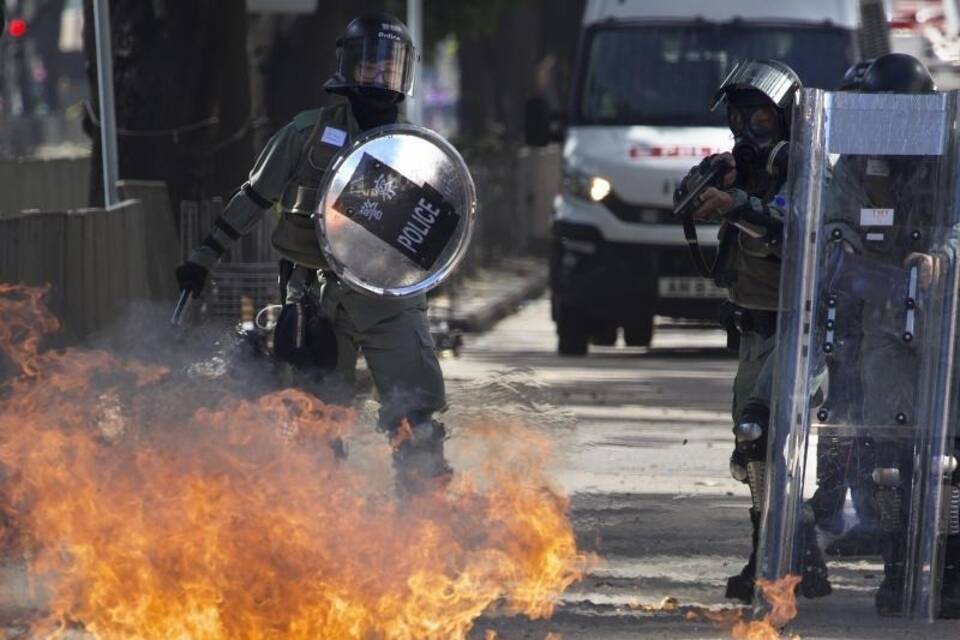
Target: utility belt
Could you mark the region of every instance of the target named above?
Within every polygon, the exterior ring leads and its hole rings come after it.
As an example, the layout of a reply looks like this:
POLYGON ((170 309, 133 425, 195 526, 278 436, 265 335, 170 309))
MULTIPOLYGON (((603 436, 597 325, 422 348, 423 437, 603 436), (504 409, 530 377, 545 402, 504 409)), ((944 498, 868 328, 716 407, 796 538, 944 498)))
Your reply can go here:
POLYGON ((752 332, 766 338, 776 335, 778 312, 772 311, 745 308, 730 301, 724 301, 720 307, 720 318, 721 324, 727 332, 727 348, 735 351, 739 349, 740 336, 745 333, 752 332))

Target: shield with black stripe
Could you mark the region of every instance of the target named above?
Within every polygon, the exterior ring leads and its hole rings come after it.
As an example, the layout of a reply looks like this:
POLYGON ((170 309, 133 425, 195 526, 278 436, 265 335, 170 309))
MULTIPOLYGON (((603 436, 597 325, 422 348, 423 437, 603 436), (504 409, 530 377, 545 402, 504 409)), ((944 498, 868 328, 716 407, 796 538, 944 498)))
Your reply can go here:
POLYGON ((333 271, 347 284, 360 292, 380 297, 409 297, 426 291, 442 283, 453 271, 467 250, 477 218, 476 190, 467 165, 455 148, 440 135, 426 128, 407 124, 379 127, 364 134, 337 155, 321 186, 321 197, 314 215, 319 244, 333 271))

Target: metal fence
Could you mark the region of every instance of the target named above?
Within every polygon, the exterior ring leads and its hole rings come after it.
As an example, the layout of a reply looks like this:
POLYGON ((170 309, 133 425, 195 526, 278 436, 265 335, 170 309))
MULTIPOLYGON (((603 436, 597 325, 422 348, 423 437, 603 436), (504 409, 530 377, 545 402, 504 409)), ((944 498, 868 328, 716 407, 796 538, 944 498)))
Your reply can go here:
POLYGON ((110 209, 84 209, 61 212, 28 212, 0 220, 0 280, 37 285, 52 284, 50 306, 60 316, 67 334, 78 337, 106 327, 126 301, 150 296, 147 268, 150 244, 146 232, 146 209, 140 201, 125 201, 110 209))
POLYGON ((465 154, 477 187, 479 206, 478 224, 472 246, 457 277, 468 277, 478 268, 495 266, 502 259, 532 254, 545 254, 550 235, 553 201, 559 189, 561 165, 559 147, 551 146, 543 148, 515 147, 482 152, 474 151, 465 154))
POLYGON ((124 201, 112 208, 79 208, 49 211, 28 210, 0 218, 0 281, 38 285, 51 284, 50 307, 63 321, 64 331, 69 337, 81 337, 104 328, 114 321, 127 303, 134 300, 152 300, 172 303, 176 293, 173 273, 177 263, 176 238, 165 184, 153 182, 122 182, 119 189, 124 201), (129 199, 135 193, 139 199, 129 199))
MULTIPOLYGON (((213 269, 204 305, 205 314, 209 317, 246 321, 252 320, 256 311, 268 305, 279 303, 278 274, 278 256, 269 241, 279 218, 272 212, 267 212, 260 223, 245 237, 228 248, 221 261, 213 269)), ((186 260, 213 228, 214 221, 223 211, 224 203, 219 197, 208 201, 185 201, 180 204, 180 234, 179 245, 182 260, 186 260)))
MULTIPOLYGON (((223 201, 184 202, 174 211, 163 182, 124 181, 120 185, 121 205, 111 209, 81 208, 87 196, 89 160, 0 162, 0 189, 6 189, 0 216, 0 281, 53 285, 52 302, 70 335, 82 336, 106 327, 127 300, 144 299, 173 302, 177 293, 173 271, 205 237, 223 208, 223 201)), ((478 226, 471 249, 451 284, 482 267, 494 267, 500 260, 537 251, 549 238, 550 212, 559 181, 560 166, 558 148, 541 149, 512 148, 466 155, 478 187, 480 210, 478 226)), ((269 242, 278 218, 269 211, 260 225, 230 249, 212 273, 207 313, 233 319, 245 319, 249 311, 277 301, 277 256, 269 242)))
POLYGON ((25 210, 64 211, 85 207, 89 204, 90 160, 89 155, 56 159, 20 159, 0 161, 0 218, 18 215, 25 210))

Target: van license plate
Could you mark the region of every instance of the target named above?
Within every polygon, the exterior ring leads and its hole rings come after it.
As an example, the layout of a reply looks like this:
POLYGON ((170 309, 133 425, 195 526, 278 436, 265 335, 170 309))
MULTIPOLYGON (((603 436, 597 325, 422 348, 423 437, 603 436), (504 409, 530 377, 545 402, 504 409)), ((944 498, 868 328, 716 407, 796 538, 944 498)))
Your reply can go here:
POLYGON ((667 298, 726 298, 725 290, 716 286, 713 282, 704 278, 694 277, 666 277, 658 279, 659 296, 667 298))

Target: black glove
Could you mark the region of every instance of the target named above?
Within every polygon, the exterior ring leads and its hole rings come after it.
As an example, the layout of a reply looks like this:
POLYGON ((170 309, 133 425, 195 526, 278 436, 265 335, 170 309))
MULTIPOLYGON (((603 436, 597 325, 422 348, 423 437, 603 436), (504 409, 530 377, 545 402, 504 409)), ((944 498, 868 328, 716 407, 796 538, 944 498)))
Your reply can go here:
MULTIPOLYGON (((729 164, 729 159, 723 156, 726 154, 712 154, 703 159, 700 163, 691 169, 685 177, 681 180, 680 184, 674 193, 674 205, 676 206, 690 190, 693 184, 700 180, 713 166, 716 162, 723 162, 729 164)), ((722 177, 717 177, 722 181, 722 177)))
POLYGON ((199 297, 203 291, 208 273, 208 269, 194 262, 187 261, 176 269, 176 276, 179 287, 181 291, 187 290, 195 297, 199 297))

